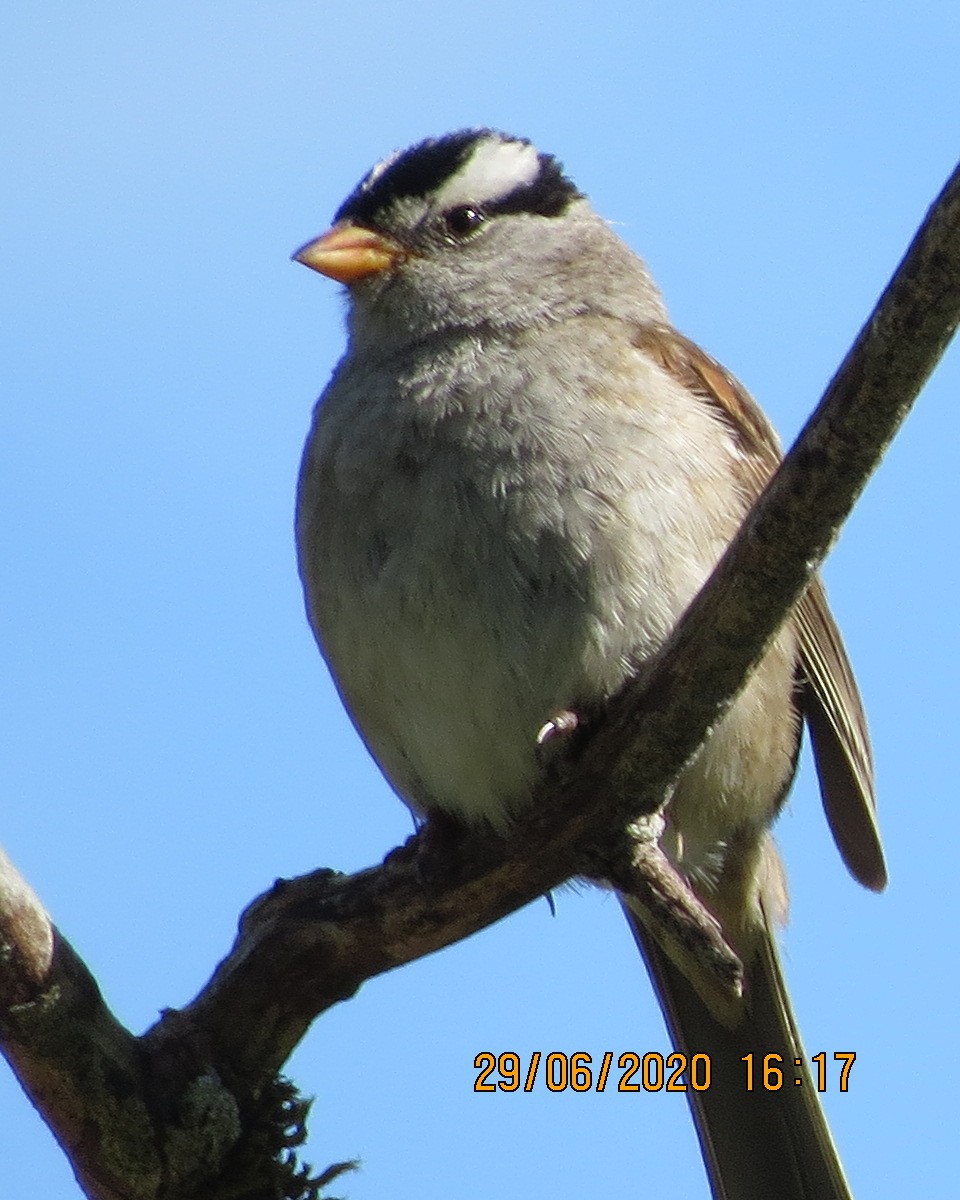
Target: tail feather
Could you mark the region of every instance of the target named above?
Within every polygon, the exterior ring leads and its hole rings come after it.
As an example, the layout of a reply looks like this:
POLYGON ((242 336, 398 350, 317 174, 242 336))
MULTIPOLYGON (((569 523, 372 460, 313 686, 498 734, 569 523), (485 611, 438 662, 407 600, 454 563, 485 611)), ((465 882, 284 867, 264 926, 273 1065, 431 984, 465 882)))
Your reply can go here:
POLYGON ((734 1029, 722 1024, 709 1010, 688 981, 649 934, 642 923, 625 904, 624 909, 661 1004, 674 1047, 688 1056, 699 1053, 709 1056, 711 1076, 707 1090, 687 1092, 714 1200, 853 1200, 818 1097, 789 1000, 773 936, 768 929, 746 971, 744 1017, 734 1029), (775 1091, 764 1088, 764 1058, 771 1054, 778 1054, 784 1082, 775 1091), (747 1055, 753 1055, 753 1089, 747 1088, 747 1055))

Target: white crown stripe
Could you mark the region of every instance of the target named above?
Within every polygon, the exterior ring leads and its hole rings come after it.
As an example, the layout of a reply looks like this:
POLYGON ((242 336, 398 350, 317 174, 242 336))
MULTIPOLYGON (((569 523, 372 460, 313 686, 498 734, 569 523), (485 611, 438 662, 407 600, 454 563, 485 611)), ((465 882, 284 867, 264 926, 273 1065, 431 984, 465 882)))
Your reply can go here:
POLYGON ((485 140, 480 142, 467 160, 459 169, 437 192, 438 205, 443 208, 460 203, 472 203, 494 202, 508 195, 518 187, 532 184, 540 172, 538 151, 529 143, 485 140))
POLYGON ((402 156, 403 151, 398 149, 393 151, 373 167, 360 185, 360 190, 365 192, 370 190, 373 185, 384 173, 389 168, 402 156))

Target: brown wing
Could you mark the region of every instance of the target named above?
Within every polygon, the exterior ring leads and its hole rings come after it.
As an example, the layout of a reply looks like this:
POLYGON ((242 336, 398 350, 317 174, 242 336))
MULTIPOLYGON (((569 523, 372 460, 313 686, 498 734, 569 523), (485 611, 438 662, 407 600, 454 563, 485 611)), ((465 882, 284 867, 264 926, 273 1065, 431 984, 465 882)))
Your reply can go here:
MULTIPOLYGON (((857 685, 838 629, 831 614, 821 579, 815 577, 795 610, 802 674, 801 706, 809 729, 825 811, 834 839, 851 874, 864 885, 879 892, 885 886, 887 877, 876 817, 872 758, 866 721, 857 685)), ((743 484, 751 499, 758 497, 779 464, 781 454, 777 437, 761 410, 741 385, 722 365, 670 326, 651 324, 638 328, 635 344, 692 392, 713 403, 735 434, 743 454, 743 484)))

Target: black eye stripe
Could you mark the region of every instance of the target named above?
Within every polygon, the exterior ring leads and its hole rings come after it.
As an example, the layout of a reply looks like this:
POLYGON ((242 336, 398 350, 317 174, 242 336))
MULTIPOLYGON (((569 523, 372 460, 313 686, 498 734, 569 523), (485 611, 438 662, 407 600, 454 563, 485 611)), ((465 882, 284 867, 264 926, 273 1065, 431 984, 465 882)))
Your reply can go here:
MULTIPOLYGON (((524 141, 485 129, 462 131, 422 142, 404 151, 377 174, 373 172, 363 180, 336 213, 335 220, 349 219, 361 224, 376 224, 378 214, 384 213, 395 200, 405 197, 426 197, 451 178, 468 159, 479 141, 491 138, 507 141, 524 141)), ((476 197, 473 207, 488 214, 528 212, 544 216, 556 216, 581 194, 563 172, 560 163, 550 155, 540 154, 538 176, 531 182, 520 184, 510 192, 491 203, 485 197, 476 197)))
POLYGON ((571 202, 583 196, 564 174, 558 161, 546 155, 540 155, 540 170, 536 179, 532 183, 520 185, 494 202, 484 206, 489 214, 499 214, 524 212, 547 217, 555 217, 565 211, 571 202))

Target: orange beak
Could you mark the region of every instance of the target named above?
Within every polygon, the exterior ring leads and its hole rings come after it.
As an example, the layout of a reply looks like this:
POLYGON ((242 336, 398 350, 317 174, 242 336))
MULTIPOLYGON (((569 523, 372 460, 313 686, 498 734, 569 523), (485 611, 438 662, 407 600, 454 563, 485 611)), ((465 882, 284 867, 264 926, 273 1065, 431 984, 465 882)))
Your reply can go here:
POLYGON ((293 259, 338 282, 349 285, 369 276, 393 267, 406 258, 406 251, 395 242, 383 235, 353 224, 348 221, 339 222, 323 235, 299 248, 293 255, 293 259))

